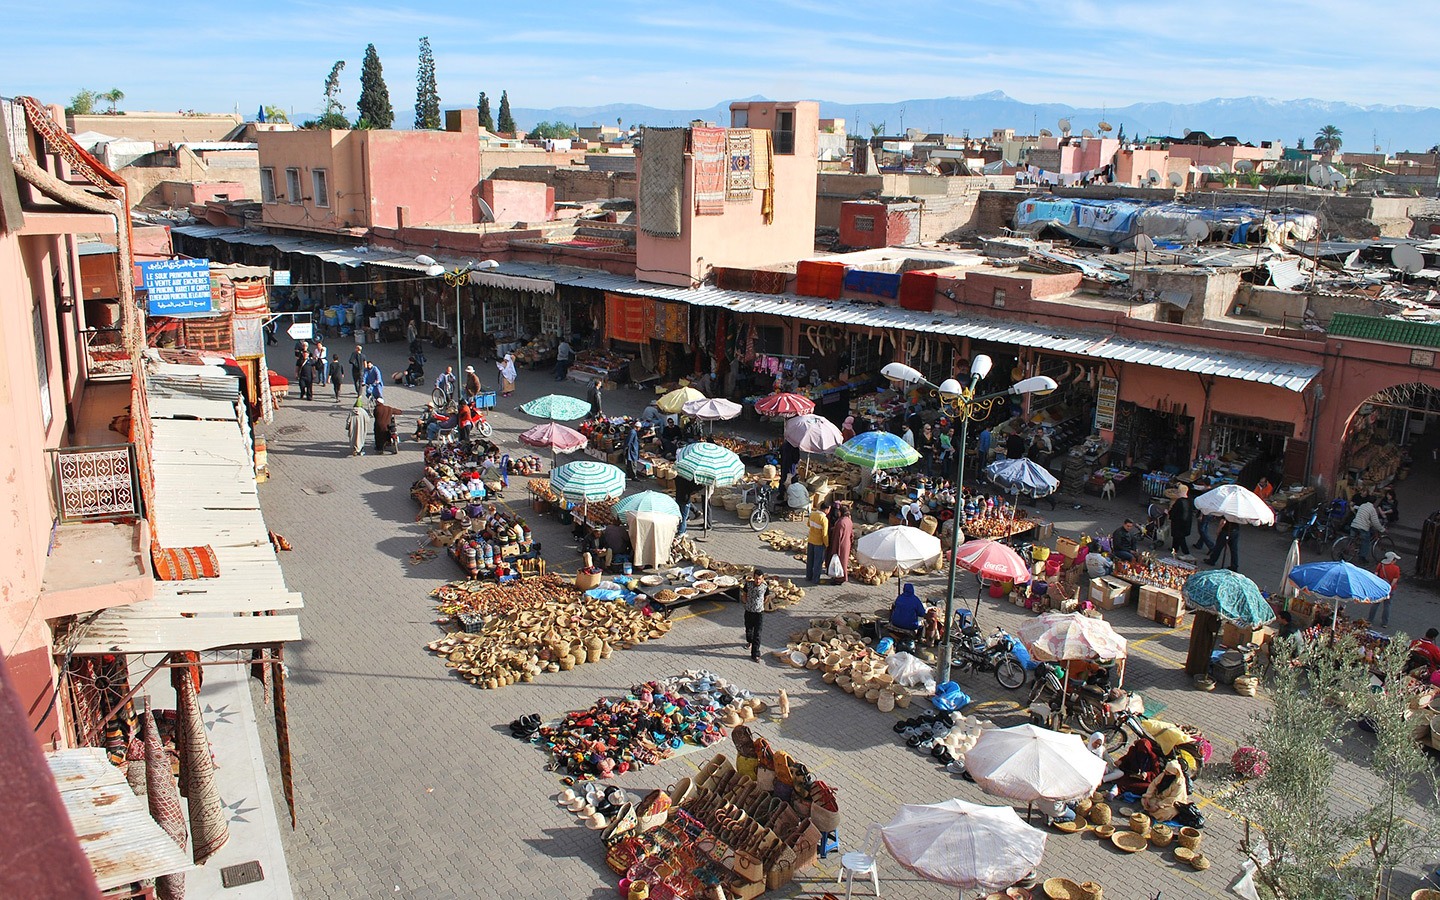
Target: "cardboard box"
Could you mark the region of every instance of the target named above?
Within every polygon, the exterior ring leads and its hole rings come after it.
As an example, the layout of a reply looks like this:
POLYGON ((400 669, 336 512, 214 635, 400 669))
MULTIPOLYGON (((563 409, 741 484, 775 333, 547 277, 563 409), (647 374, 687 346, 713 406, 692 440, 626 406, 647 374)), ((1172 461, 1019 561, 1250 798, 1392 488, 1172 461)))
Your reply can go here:
POLYGON ((1089 599, 1098 608, 1104 610, 1110 610, 1127 604, 1132 586, 1127 582, 1108 577, 1103 577, 1091 580, 1089 599))
POLYGON ((1161 612, 1156 612, 1154 620, 1159 624, 1168 628, 1177 628, 1182 627, 1185 623, 1185 614, 1183 610, 1178 615, 1172 615, 1161 612))
POLYGON ((1232 648, 1248 643, 1257 645, 1263 642, 1266 638, 1275 634, 1275 630, 1267 626, 1263 626, 1256 628, 1243 628, 1230 623, 1223 623, 1220 643, 1224 646, 1232 648))
POLYGON ((1163 614, 1171 618, 1184 618, 1184 602, 1180 592, 1175 589, 1151 585, 1140 585, 1137 603, 1137 611, 1141 617, 1154 621, 1159 621, 1158 615, 1163 614))

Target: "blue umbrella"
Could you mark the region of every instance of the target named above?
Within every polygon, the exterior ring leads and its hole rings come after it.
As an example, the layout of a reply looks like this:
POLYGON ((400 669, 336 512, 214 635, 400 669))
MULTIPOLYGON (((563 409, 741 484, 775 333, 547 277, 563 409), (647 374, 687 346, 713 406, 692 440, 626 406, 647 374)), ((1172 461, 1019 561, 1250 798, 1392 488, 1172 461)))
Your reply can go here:
POLYGON ((1274 611, 1262 595, 1258 586, 1248 577, 1226 569, 1213 569, 1191 576, 1184 584, 1182 594, 1190 607, 1214 613, 1223 620, 1244 627, 1257 627, 1275 620, 1274 611))
POLYGON ((1007 493, 1021 493, 1038 498, 1047 496, 1059 489, 1059 481, 1044 468, 1028 458, 1021 457, 1016 459, 1003 459, 993 462, 984 469, 986 476, 1007 493))
POLYGON ((1363 603, 1377 603, 1390 596, 1391 588, 1387 582, 1371 572, 1345 561, 1324 561, 1295 566, 1289 573, 1289 580, 1297 586, 1318 596, 1341 601, 1355 601, 1363 603))
POLYGON ((917 451, 900 437, 885 431, 873 430, 855 436, 835 449, 835 454, 838 459, 872 470, 906 467, 915 463, 921 458, 917 451))

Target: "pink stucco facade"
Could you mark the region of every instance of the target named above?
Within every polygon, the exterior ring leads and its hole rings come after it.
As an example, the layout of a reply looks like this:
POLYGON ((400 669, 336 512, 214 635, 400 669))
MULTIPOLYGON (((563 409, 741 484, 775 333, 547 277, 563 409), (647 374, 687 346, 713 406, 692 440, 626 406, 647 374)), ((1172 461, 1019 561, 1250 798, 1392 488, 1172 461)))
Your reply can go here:
POLYGON ((749 267, 786 263, 813 254, 817 183, 816 166, 818 147, 818 104, 811 101, 789 102, 739 102, 731 104, 732 126, 775 131, 778 116, 793 116, 793 153, 775 153, 771 158, 774 181, 773 218, 768 224, 762 214, 762 191, 754 190, 749 200, 726 201, 724 215, 696 216, 693 192, 693 158, 686 154, 680 237, 661 238, 638 231, 636 250, 637 279, 644 281, 685 286, 701 283, 714 266, 749 267))
POLYGON ((532 223, 549 221, 555 217, 554 199, 555 191, 553 187, 543 183, 487 179, 480 184, 480 197, 490 208, 494 215, 494 221, 500 223, 532 223))

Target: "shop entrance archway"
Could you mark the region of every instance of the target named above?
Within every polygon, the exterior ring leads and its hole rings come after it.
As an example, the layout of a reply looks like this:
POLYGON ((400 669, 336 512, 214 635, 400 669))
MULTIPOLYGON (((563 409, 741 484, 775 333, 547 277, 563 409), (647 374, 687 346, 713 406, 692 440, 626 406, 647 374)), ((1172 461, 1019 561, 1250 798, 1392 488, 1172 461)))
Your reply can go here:
POLYGON ((1339 476, 1356 489, 1373 490, 1408 477, 1413 458, 1428 458, 1440 452, 1440 389, 1418 382, 1409 382, 1384 389, 1370 396, 1355 409, 1345 430, 1339 476))

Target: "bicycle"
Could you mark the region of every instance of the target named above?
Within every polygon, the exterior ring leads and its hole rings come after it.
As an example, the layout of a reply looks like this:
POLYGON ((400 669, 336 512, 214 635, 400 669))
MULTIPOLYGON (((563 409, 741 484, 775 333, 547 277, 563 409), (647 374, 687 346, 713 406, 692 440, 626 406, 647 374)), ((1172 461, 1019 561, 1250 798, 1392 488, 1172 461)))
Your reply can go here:
POLYGON ((1318 504, 1312 511, 1308 519, 1297 525, 1292 533, 1293 538, 1303 544, 1314 542, 1330 545, 1346 534, 1343 525, 1348 516, 1348 504, 1342 499, 1335 499, 1324 509, 1318 504))
MULTIPOLYGON (((1341 537, 1334 542, 1331 548, 1332 559, 1339 561, 1354 562, 1359 555, 1359 551, 1363 542, 1361 538, 1352 534, 1348 534, 1341 537)), ((1383 558, 1386 553, 1394 551, 1394 542, 1388 533, 1382 532, 1371 539, 1371 557, 1370 562, 1383 558)))
POLYGON ((453 404, 455 399, 451 390, 437 386, 432 390, 431 397, 431 402, 437 410, 444 410, 449 408, 453 404))

